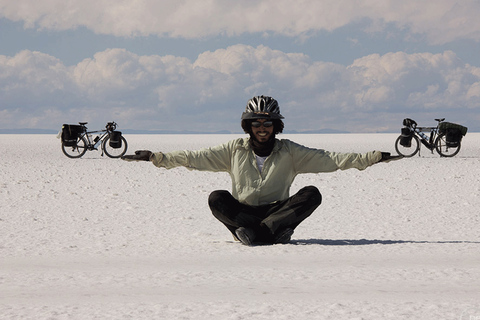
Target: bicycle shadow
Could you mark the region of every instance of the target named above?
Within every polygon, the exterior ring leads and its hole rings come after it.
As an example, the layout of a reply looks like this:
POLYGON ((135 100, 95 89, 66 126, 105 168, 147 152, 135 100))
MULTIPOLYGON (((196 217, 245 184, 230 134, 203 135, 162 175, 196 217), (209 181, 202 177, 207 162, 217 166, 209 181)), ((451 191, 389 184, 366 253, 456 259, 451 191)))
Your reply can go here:
POLYGON ((371 239, 373 240, 365 239, 294 239, 290 241, 290 244, 297 245, 311 245, 334 246, 354 246, 373 245, 377 245, 379 244, 383 245, 406 244, 461 244, 480 244, 480 242, 472 241, 425 241, 403 240, 385 240, 371 239))

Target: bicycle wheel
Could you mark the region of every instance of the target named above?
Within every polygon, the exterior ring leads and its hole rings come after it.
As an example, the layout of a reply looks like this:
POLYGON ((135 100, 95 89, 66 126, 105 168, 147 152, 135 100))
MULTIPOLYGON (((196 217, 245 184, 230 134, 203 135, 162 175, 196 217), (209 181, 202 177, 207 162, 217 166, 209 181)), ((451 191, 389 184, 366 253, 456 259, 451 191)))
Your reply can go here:
POLYGON ((62 143, 62 150, 65 155, 70 158, 79 158, 83 156, 86 152, 87 150, 87 142, 83 135, 82 137, 77 138, 77 142, 76 146, 65 146, 63 142, 62 143))
POLYGON ((446 140, 446 134, 444 133, 445 134, 440 134, 435 141, 435 148, 437 152, 440 156, 447 157, 452 157, 456 155, 460 150, 461 146, 461 142, 458 142, 458 145, 454 147, 450 146, 447 145, 446 140))
POLYGON ((127 150, 128 147, 126 139, 122 136, 121 138, 122 140, 122 144, 120 148, 112 148, 109 143, 110 137, 107 137, 104 141, 102 145, 103 150, 108 157, 113 158, 119 158, 125 154, 127 150))
POLYGON ((411 144, 409 147, 404 146, 400 144, 400 139, 401 141, 402 136, 399 136, 396 140, 395 144, 395 148, 398 154, 403 156, 406 157, 411 157, 418 153, 418 152, 420 148, 420 143, 417 137, 415 136, 412 137, 411 144))

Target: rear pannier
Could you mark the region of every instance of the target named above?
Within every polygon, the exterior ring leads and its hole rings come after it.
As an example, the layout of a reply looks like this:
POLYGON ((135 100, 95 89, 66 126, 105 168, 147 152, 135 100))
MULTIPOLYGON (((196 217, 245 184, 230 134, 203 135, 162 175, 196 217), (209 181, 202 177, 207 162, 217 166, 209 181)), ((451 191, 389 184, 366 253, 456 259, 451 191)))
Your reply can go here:
POLYGON ((79 125, 64 124, 62 127, 62 141, 65 146, 69 146, 73 147, 77 145, 78 138, 79 138, 81 134, 85 132, 85 128, 83 126, 79 125))
POLYGON ((405 147, 411 147, 411 141, 413 137, 414 133, 410 128, 405 127, 401 129, 401 137, 399 142, 400 144, 401 145, 405 147))
POLYGON ((458 146, 462 139, 466 134, 468 130, 468 128, 464 126, 457 124, 446 122, 442 122, 439 126, 439 134, 445 134, 446 140, 446 145, 449 147, 458 147, 458 146))
POLYGON ((109 142, 110 147, 117 149, 122 147, 122 133, 119 131, 114 131, 110 133, 110 137, 109 142))

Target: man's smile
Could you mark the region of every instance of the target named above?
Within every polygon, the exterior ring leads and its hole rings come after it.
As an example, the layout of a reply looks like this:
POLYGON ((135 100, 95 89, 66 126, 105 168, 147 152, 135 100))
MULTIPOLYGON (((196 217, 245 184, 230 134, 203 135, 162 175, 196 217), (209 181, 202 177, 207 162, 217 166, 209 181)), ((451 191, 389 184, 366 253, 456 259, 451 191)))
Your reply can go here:
POLYGON ((272 134, 272 132, 266 131, 254 131, 254 135, 255 135, 257 141, 261 143, 263 143, 269 140, 272 134))

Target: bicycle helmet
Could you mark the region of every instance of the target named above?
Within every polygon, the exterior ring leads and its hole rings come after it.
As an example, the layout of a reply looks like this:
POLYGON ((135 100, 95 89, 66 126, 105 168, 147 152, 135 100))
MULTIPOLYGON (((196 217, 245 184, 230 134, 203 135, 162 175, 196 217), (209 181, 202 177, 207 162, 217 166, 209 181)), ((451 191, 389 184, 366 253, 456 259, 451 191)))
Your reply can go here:
POLYGON ((250 99, 247 103, 245 112, 243 112, 242 116, 242 120, 255 119, 281 119, 285 118, 280 114, 280 109, 278 103, 273 97, 263 96, 256 96, 250 99))

